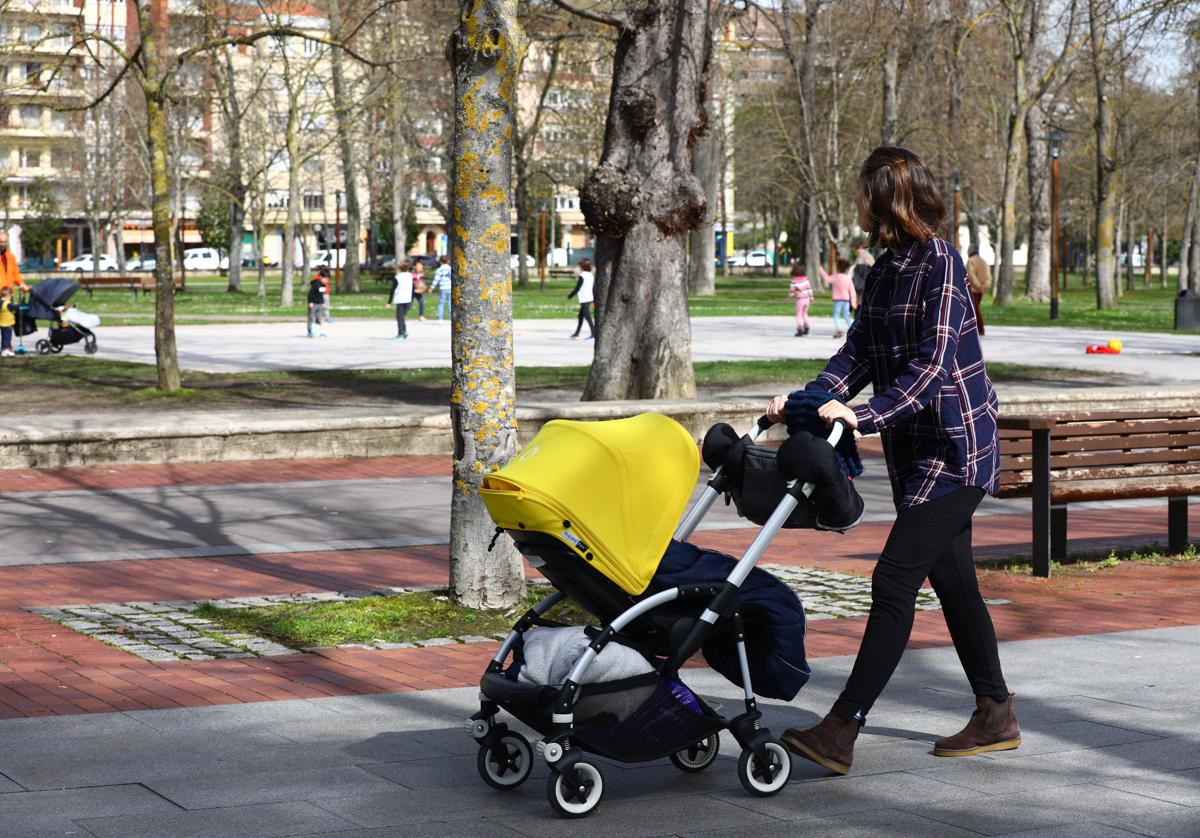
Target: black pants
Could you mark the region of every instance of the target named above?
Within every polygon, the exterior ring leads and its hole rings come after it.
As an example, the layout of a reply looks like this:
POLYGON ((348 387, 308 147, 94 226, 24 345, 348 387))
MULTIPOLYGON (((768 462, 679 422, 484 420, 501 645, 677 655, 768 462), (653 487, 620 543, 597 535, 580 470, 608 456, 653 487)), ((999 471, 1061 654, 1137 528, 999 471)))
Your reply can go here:
POLYGON ((414 293, 413 297, 418 307, 418 317, 425 317, 425 312, 424 293, 414 293))
POLYGON ((900 511, 872 576, 872 605, 860 650, 845 688, 832 710, 844 719, 864 719, 897 667, 912 630, 917 592, 928 577, 940 602, 957 654, 975 694, 1003 700, 1009 696, 1001 669, 993 624, 978 587, 971 547, 971 517, 984 496, 982 490, 968 486, 927 502, 900 511))
POLYGON ((411 307, 412 303, 401 303, 395 304, 395 310, 397 325, 397 336, 407 336, 406 316, 411 307))
POLYGON ((594 335, 594 325, 591 313, 592 302, 581 303, 579 308, 577 328, 573 336, 579 336, 584 322, 588 325, 590 334, 594 335))

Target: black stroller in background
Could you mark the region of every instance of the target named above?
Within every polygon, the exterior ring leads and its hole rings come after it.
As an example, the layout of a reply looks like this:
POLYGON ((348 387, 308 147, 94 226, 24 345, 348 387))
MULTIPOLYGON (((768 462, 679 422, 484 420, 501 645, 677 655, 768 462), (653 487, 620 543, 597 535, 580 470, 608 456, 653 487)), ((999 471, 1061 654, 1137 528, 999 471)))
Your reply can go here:
POLYGON ((78 283, 64 278, 54 278, 43 281, 32 288, 28 304, 17 306, 16 332, 21 338, 37 331, 36 320, 48 321, 48 336, 36 342, 35 347, 38 354, 57 354, 67 345, 82 342, 86 354, 96 354, 98 347, 96 335, 88 326, 98 324, 98 318, 73 309, 63 309, 79 289, 78 283))

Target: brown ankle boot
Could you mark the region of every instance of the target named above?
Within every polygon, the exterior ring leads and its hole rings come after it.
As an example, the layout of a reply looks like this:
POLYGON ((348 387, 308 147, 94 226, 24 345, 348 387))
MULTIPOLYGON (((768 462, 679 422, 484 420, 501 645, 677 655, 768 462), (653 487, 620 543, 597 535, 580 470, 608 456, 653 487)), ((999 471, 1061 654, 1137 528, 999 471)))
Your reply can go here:
POLYGON ((862 724, 857 720, 846 721, 832 711, 817 725, 806 730, 786 729, 781 738, 789 749, 798 755, 840 774, 846 774, 850 769, 853 759, 854 744, 862 724))
POLYGON ((955 735, 937 740, 934 746, 934 754, 938 756, 955 757, 975 755, 986 752, 1016 749, 1021 745, 1020 730, 1013 707, 1015 693, 1010 693, 1007 701, 999 702, 989 697, 977 697, 977 707, 964 729, 955 735))

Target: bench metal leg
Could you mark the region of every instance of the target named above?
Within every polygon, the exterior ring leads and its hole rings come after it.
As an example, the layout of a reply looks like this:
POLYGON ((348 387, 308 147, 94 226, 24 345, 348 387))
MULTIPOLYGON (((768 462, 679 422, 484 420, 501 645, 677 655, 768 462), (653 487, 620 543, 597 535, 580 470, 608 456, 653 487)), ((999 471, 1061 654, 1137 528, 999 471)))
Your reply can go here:
POLYGON ((1049 430, 1033 430, 1032 437, 1032 555, 1033 575, 1043 577, 1050 577, 1051 529, 1050 443, 1049 430))
POLYGON ((1068 513, 1066 504, 1052 504, 1050 511, 1050 530, 1051 546, 1050 555, 1052 560, 1062 563, 1067 559, 1067 545, 1068 513))
POLYGON ((1189 540, 1188 535, 1188 496, 1183 496, 1168 498, 1168 544, 1170 552, 1175 553, 1183 552, 1187 548, 1189 540))

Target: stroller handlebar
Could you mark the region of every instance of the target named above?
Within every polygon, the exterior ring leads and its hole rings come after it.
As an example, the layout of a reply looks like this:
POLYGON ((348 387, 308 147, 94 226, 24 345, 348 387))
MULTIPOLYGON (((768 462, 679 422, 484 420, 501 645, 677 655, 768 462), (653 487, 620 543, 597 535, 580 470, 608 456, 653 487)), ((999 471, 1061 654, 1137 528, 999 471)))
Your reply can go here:
MULTIPOLYGON (((749 434, 751 441, 756 441, 759 436, 774 425, 775 423, 764 414, 757 419, 754 427, 749 434)), ((835 446, 839 443, 847 428, 845 422, 839 419, 834 422, 827 439, 831 446, 835 446)))

